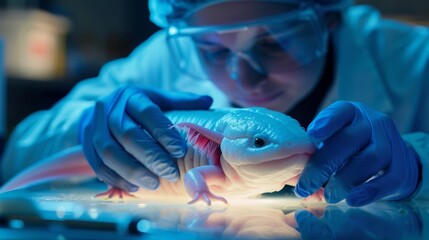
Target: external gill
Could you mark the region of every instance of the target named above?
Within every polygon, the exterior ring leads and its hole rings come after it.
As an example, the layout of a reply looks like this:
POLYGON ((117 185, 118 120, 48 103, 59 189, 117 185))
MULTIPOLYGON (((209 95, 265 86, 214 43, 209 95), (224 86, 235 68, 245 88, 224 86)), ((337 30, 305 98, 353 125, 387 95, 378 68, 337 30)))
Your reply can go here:
MULTIPOLYGON (((195 167, 186 172, 184 179, 184 183, 187 193, 193 199, 188 203, 191 204, 201 201, 205 202, 207 205, 211 205, 211 200, 216 200, 221 201, 227 204, 227 200, 221 196, 217 196, 216 194, 212 193, 209 187, 213 184, 223 182, 225 179, 225 175, 221 166, 220 160, 221 156, 221 150, 220 146, 223 139, 223 134, 203 127, 192 123, 182 122, 175 125, 180 130, 185 130, 187 142, 191 145, 198 151, 209 159, 209 165, 195 167)), ((183 160, 187 162, 187 159, 183 160)))
POLYGON ((174 125, 177 129, 185 131, 187 140, 189 144, 193 146, 203 154, 207 156, 211 162, 212 165, 220 166, 220 161, 221 151, 220 146, 223 138, 222 134, 189 122, 182 122, 174 125))

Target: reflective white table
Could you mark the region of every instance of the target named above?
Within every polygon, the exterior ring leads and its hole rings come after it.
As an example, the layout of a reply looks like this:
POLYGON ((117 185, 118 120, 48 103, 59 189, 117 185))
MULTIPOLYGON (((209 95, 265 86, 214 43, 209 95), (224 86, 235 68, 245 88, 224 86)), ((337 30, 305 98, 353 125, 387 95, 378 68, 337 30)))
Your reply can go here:
POLYGON ((230 200, 228 206, 220 202, 208 207, 202 203, 191 205, 185 203, 190 199, 123 199, 105 200, 92 197, 106 188, 96 182, 89 182, 83 186, 52 185, 20 190, 0 195, 0 239, 80 239, 108 239, 112 238, 131 239, 231 239, 354 239, 429 239, 428 227, 425 221, 429 220, 429 203, 421 202, 379 202, 357 208, 348 207, 344 202, 334 205, 318 202, 305 202, 293 197, 264 197, 246 200, 230 200))

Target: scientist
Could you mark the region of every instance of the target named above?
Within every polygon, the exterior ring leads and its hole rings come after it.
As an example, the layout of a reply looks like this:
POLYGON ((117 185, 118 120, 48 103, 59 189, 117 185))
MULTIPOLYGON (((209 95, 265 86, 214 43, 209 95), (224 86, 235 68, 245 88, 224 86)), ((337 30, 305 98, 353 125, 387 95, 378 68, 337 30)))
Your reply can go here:
POLYGON ((140 188, 157 189, 160 177, 175 182, 179 176, 175 159, 183 157, 186 151, 186 144, 177 132, 170 129, 171 122, 163 116, 163 111, 178 109, 207 109, 211 107, 244 107, 259 106, 283 112, 297 119, 320 146, 304 169, 295 189, 297 196, 306 197, 323 187, 326 201, 334 203, 345 199, 350 206, 361 206, 380 199, 395 200, 429 197, 429 61, 429 32, 427 28, 413 26, 381 18, 379 12, 368 6, 352 6, 351 0, 199 0, 149 0, 151 20, 163 29, 139 46, 129 57, 108 63, 102 68, 98 77, 81 82, 63 99, 49 110, 32 114, 16 128, 8 143, 2 164, 2 177, 4 182, 29 164, 80 144, 90 164, 102 181, 132 192, 140 188))

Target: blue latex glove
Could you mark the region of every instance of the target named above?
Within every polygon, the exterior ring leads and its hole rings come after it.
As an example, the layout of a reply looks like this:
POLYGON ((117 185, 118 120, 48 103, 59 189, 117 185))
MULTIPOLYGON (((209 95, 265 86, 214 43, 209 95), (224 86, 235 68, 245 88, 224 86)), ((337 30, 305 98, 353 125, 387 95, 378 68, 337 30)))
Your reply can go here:
POLYGON ((80 135, 84 153, 88 161, 100 180, 108 184, 130 192, 137 191, 139 187, 150 189, 156 189, 159 185, 159 177, 175 182, 179 176, 178 168, 175 159, 183 157, 188 149, 185 141, 175 128, 171 128, 172 124, 164 115, 162 111, 196 109, 208 109, 212 103, 212 99, 207 96, 201 96, 185 93, 171 93, 140 89, 135 87, 121 87, 112 93, 98 100, 95 105, 85 113, 81 120, 80 135))
POLYGON ((324 192, 325 200, 330 203, 335 203, 345 199, 350 206, 361 206, 380 199, 391 200, 400 200, 409 197, 416 189, 419 183, 419 177, 420 159, 413 149, 404 142, 395 126, 394 122, 386 115, 375 111, 360 103, 338 101, 321 112, 309 126, 308 133, 317 143, 321 143, 318 150, 314 154, 304 169, 295 188, 295 195, 303 197, 307 197, 319 189, 327 182, 324 192))

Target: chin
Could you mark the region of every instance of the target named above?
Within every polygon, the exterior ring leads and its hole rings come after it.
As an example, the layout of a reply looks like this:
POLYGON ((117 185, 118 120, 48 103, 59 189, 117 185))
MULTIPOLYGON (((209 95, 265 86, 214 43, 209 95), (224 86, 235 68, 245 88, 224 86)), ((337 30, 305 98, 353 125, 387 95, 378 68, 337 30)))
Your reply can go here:
POLYGON ((291 108, 289 104, 276 104, 278 105, 266 106, 264 107, 274 111, 283 112, 288 112, 290 108, 291 108))
MULTIPOLYGON (((303 94, 304 92, 301 94, 294 95, 290 95, 286 92, 283 93, 283 94, 276 99, 271 100, 273 101, 259 102, 255 102, 247 101, 244 99, 236 99, 232 98, 232 102, 237 105, 241 107, 262 107, 275 111, 282 112, 286 112, 290 111, 293 107, 297 105, 297 103, 301 101, 307 94, 303 94)), ((230 95, 228 96, 232 96, 234 95, 230 95)))
POLYGON ((281 112, 286 112, 288 108, 283 105, 278 105, 254 104, 242 104, 236 103, 237 106, 245 108, 256 107, 262 107, 271 110, 281 112))
POLYGON ((304 97, 305 96, 297 96, 294 98, 290 98, 292 97, 286 98, 288 99, 285 98, 277 100, 275 103, 271 104, 271 106, 267 106, 268 109, 276 111, 285 113, 288 112, 294 108, 304 97))
POLYGON ((268 104, 264 104, 260 106, 274 111, 283 112, 288 112, 296 103, 289 100, 283 99, 279 100, 276 100, 278 101, 268 104))

